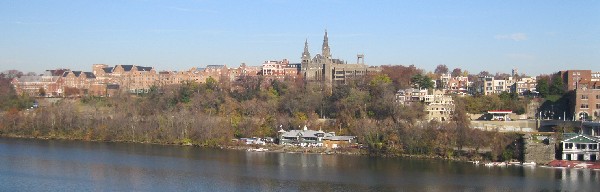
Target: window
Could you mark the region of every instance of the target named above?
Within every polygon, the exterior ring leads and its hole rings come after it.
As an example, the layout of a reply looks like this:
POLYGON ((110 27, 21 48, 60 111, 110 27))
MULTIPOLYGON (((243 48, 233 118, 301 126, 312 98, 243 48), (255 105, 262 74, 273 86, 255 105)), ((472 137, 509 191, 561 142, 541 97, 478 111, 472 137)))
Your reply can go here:
POLYGON ((600 95, 596 95, 596 99, 600 99, 600 95))
POLYGON ((579 108, 584 109, 588 109, 589 108, 588 104, 581 104, 581 107, 579 108))
POLYGON ((584 100, 588 99, 588 95, 581 95, 581 99, 585 99, 584 100))
POLYGON ((573 143, 565 143, 565 148, 568 149, 572 149, 573 147, 573 143))
POLYGON ((596 109, 600 109, 600 103, 597 103, 596 105, 596 109))

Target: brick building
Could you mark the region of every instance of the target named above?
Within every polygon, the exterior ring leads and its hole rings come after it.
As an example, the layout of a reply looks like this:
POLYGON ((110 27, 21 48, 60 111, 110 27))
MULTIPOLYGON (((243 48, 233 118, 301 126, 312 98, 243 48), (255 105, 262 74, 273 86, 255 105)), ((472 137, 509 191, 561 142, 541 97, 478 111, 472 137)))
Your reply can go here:
POLYGON ((575 91, 575 96, 571 99, 574 100, 573 110, 575 119, 584 120, 600 120, 600 81, 595 81, 578 87, 575 91))

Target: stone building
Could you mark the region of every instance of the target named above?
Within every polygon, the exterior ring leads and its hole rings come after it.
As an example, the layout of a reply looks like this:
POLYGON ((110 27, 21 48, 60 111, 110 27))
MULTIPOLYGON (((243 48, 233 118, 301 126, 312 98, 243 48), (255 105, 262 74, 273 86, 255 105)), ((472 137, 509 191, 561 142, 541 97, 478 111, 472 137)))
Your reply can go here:
POLYGON ((370 73, 375 73, 381 70, 377 67, 370 67, 364 64, 364 55, 361 54, 357 55, 357 63, 351 64, 339 59, 333 59, 332 57, 328 39, 327 31, 325 31, 321 54, 318 54, 311 58, 311 54, 310 54, 307 41, 305 41, 304 51, 301 58, 301 73, 306 82, 322 82, 331 90, 333 84, 343 84, 351 78, 358 76, 364 76, 370 73))

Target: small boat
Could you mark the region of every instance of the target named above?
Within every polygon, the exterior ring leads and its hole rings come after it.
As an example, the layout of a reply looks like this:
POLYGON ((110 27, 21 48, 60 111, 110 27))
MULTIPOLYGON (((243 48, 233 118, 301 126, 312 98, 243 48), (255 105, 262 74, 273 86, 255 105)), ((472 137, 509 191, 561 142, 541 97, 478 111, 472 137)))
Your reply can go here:
POLYGON ((522 165, 525 166, 534 166, 537 164, 534 162, 523 162, 522 165))
POLYGON ((505 162, 488 162, 490 163, 485 163, 485 166, 505 166, 508 164, 505 162))
POLYGON ((248 149, 247 151, 262 152, 268 151, 269 150, 264 148, 260 147, 262 148, 252 149, 248 149))

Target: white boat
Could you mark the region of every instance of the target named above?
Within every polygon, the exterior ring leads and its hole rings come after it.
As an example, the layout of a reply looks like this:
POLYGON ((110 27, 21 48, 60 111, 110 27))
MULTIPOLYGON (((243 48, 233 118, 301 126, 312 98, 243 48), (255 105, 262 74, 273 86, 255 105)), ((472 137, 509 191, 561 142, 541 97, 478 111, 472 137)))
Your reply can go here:
POLYGON ((508 164, 505 162, 488 162, 490 163, 485 163, 485 166, 505 166, 508 164))
POLYGON ((262 148, 252 149, 248 149, 247 151, 262 152, 268 151, 268 149, 264 148, 260 147, 262 148))
POLYGON ((522 165, 525 166, 534 166, 537 164, 534 162, 523 162, 522 165))

